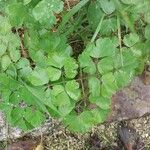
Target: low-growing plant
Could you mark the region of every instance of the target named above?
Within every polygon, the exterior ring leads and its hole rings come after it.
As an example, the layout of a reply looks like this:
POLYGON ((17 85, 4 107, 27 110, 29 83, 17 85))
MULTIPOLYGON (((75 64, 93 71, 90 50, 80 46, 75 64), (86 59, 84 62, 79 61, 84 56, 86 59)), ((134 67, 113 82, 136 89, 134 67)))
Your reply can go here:
POLYGON ((111 101, 112 95, 130 83, 135 76, 143 71, 145 63, 149 62, 150 46, 150 0, 82 0, 71 9, 64 8, 64 2, 60 0, 0 0, 0 92, 0 108, 6 115, 7 121, 13 126, 18 127, 24 130, 29 130, 38 126, 44 122, 47 117, 53 117, 57 118, 61 121, 73 132, 86 132, 90 130, 92 126, 105 121, 111 111, 111 101))

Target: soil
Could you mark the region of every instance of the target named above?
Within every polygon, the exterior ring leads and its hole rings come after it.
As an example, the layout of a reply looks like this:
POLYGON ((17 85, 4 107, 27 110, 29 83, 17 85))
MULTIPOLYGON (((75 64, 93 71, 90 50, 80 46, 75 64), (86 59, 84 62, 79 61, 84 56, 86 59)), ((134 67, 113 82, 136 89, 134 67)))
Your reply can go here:
MULTIPOLYGON (((91 133, 82 134, 73 134, 68 131, 62 126, 60 126, 56 131, 55 130, 53 135, 49 136, 48 135, 44 137, 45 149, 46 150, 105 150, 118 150, 116 149, 121 150, 120 144, 118 147, 118 142, 119 140, 117 132, 118 127, 120 124, 120 122, 115 122, 113 123, 100 125, 93 128, 91 133)), ((149 150, 150 148, 150 115, 137 119, 134 119, 129 121, 125 121, 126 124, 131 127, 135 129, 138 135, 140 143, 141 143, 140 147, 141 148, 136 150, 149 150)), ((57 124, 56 122, 53 124, 57 124)))

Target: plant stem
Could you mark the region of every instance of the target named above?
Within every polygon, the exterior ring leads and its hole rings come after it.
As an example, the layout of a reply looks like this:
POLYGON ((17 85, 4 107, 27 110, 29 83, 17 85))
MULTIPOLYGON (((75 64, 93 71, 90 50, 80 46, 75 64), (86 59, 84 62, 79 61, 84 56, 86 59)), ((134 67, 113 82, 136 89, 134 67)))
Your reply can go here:
POLYGON ((105 15, 103 15, 99 23, 93 36, 91 40, 91 43, 94 42, 101 28, 102 23, 105 15))

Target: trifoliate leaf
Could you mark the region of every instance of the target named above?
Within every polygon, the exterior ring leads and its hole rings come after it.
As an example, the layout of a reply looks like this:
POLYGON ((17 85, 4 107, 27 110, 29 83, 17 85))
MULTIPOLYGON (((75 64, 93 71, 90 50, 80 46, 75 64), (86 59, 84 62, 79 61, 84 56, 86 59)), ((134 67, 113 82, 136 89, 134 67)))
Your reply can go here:
POLYGON ((113 59, 114 58, 109 57, 105 57, 107 58, 103 58, 102 61, 101 59, 97 65, 98 69, 98 71, 102 74, 104 74, 109 72, 113 70, 113 65, 114 67, 113 62, 114 64, 113 59))
POLYGON ((28 79, 34 86, 38 86, 46 84, 49 82, 49 79, 47 74, 45 70, 40 68, 36 68, 36 69, 32 71, 30 75, 29 74, 28 79))
POLYGON ((124 44, 128 47, 132 47, 134 45, 138 42, 140 41, 138 40, 140 40, 138 35, 135 33, 131 33, 126 35, 125 35, 123 40, 124 44))
POLYGON ((110 14, 114 12, 115 10, 115 6, 113 1, 105 0, 99 0, 99 1, 101 5, 102 10, 107 14, 110 14))
POLYGON ((1 59, 1 65, 3 70, 5 71, 12 62, 11 61, 10 57, 8 55, 4 55, 1 59))
MULTIPOLYGON (((109 56, 113 56, 115 53, 116 49, 114 44, 112 40, 111 42, 111 39, 107 38, 101 38, 97 40, 96 43, 97 55, 99 50, 99 56, 102 57, 109 56)), ((94 53, 95 50, 93 48, 93 52, 90 53, 94 53)))
POLYGON ((79 83, 74 80, 70 81, 68 81, 65 86, 65 89, 70 98, 72 98, 72 99, 77 101, 77 99, 78 101, 81 95, 81 92, 79 88, 79 83))
POLYGON ((54 15, 55 12, 56 14, 61 12, 63 9, 63 2, 59 0, 43 0, 39 2, 35 7, 34 9, 33 7, 32 13, 35 19, 41 23, 43 25, 49 28, 50 27, 54 24, 56 23, 56 17, 54 15))
POLYGON ((53 67, 48 67, 46 70, 47 73, 50 81, 56 81, 60 79, 61 75, 61 70, 58 69, 53 67))
POLYGON ((71 58, 66 58, 64 63, 64 67, 65 75, 67 78, 73 78, 77 75, 78 71, 77 73, 78 65, 74 59, 70 57, 71 58))
POLYGON ((150 40, 150 25, 147 25, 145 28, 145 38, 149 40, 150 40))

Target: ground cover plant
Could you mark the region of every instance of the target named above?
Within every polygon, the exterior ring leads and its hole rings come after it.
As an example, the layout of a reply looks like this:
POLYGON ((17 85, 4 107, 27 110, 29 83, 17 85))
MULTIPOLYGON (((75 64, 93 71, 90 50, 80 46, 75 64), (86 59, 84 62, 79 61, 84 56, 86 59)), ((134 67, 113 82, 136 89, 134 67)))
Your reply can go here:
POLYGON ((112 95, 122 88, 128 85, 136 75, 141 74, 144 69, 145 64, 149 64, 150 44, 150 0, 82 0, 74 6, 66 6, 64 1, 58 0, 0 0, 0 95, 1 99, 0 104, 0 109, 5 113, 7 121, 13 126, 18 127, 24 130, 30 130, 42 124, 46 118, 51 117, 57 118, 64 123, 67 128, 74 132, 86 132, 90 130, 92 126, 105 121, 111 112, 111 101, 112 95))

